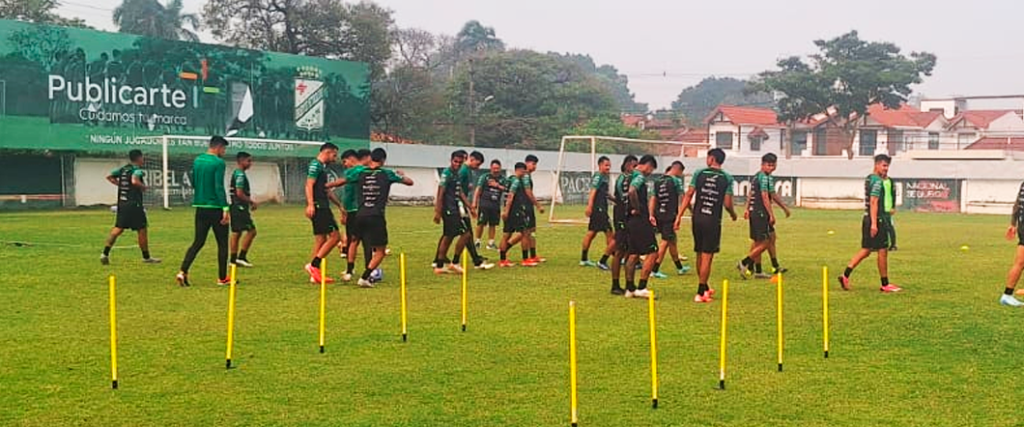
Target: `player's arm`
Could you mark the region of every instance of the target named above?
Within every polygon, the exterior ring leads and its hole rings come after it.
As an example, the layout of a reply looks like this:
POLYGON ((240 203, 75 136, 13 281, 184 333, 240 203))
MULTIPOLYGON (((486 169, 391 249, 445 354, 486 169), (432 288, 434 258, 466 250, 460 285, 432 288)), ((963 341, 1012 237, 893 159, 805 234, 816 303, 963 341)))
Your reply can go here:
POLYGON ((880 207, 879 204, 879 197, 874 195, 870 196, 870 206, 871 234, 872 237, 876 236, 878 230, 878 226, 877 224, 880 207))
POLYGON ((334 191, 329 191, 327 192, 328 198, 332 204, 341 210, 341 212, 345 213, 346 212, 340 200, 337 195, 334 191))
POLYGON ((529 201, 535 206, 540 213, 544 213, 544 208, 539 202, 534 195, 532 187, 525 190, 525 191, 529 201))
POLYGON ((144 191, 148 188, 146 186, 143 182, 140 175, 133 174, 132 179, 132 185, 144 191))
POLYGON ((678 223, 684 214, 691 206, 692 201, 695 194, 695 187, 690 186, 681 200, 680 203, 679 211, 677 215, 677 221, 678 223))
POLYGON ((784 212, 787 218, 791 216, 791 212, 782 199, 778 193, 772 193, 771 196, 773 202, 781 208, 784 212))
POLYGON ((733 195, 731 193, 727 193, 724 197, 724 207, 729 213, 733 221, 736 221, 738 217, 734 209, 733 199, 733 195))
MULTIPOLYGON (((502 214, 503 220, 507 220, 511 213, 512 208, 514 200, 514 195, 510 194, 506 199, 505 204, 502 214)), ((514 187, 514 184, 509 186, 509 190, 512 191, 514 187)))
MULTIPOLYGON (((1024 206, 1022 206, 1022 198, 1018 197, 1018 199, 1015 203, 1012 210, 1010 226, 1009 227, 1006 234, 1006 240, 1012 240, 1016 237, 1017 231, 1017 227, 1019 216, 1024 206)), ((1024 188, 1021 189, 1024 191, 1024 188)))
POLYGON ((444 176, 442 176, 442 180, 438 186, 435 198, 434 215, 434 220, 435 224, 439 224, 441 220, 442 207, 444 194, 445 185, 444 176))
POLYGON ((478 208, 483 186, 486 185, 485 180, 486 176, 484 176, 480 180, 475 187, 473 195, 473 201, 472 206, 475 211, 478 208))
POLYGON ((475 217, 475 207, 469 204, 469 202, 465 194, 460 191, 459 190, 458 195, 459 199, 462 201, 463 205, 470 209, 470 215, 475 217))
MULTIPOLYGON (((776 220, 773 206, 771 202, 771 194, 766 190, 762 190, 759 195, 761 198, 763 204, 769 215, 769 223, 774 224, 776 220)), ((748 202, 749 204, 749 197, 748 202)))
POLYGON ((221 224, 224 225, 228 224, 230 220, 229 215, 229 205, 227 201, 227 193, 224 184, 224 176, 226 167, 226 163, 220 162, 214 170, 214 190, 219 203, 222 208, 222 215, 221 224))
POLYGON ((307 203, 306 210, 306 214, 307 218, 311 219, 313 218, 315 209, 314 204, 314 199, 313 195, 316 179, 314 178, 307 177, 305 188, 305 196, 307 203))
POLYGON ((656 226, 656 219, 654 215, 657 203, 657 197, 652 196, 648 198, 648 204, 649 220, 651 224, 656 226))
POLYGON ((106 176, 106 180, 113 185, 117 186, 119 185, 118 178, 120 171, 118 168, 110 173, 106 176))
POLYGON ((744 219, 748 221, 750 214, 750 209, 752 201, 753 195, 754 197, 752 190, 748 190, 744 206, 744 219))

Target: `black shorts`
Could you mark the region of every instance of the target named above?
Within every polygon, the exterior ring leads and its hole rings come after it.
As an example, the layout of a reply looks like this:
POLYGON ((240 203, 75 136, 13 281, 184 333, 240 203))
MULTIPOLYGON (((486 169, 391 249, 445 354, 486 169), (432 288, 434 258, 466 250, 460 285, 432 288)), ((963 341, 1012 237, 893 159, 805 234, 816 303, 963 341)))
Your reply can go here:
POLYGON ((142 206, 118 206, 115 223, 116 228, 138 231, 147 228, 148 222, 145 210, 142 206))
POLYGON ((531 230, 537 227, 536 213, 534 208, 531 205, 526 211, 523 220, 525 229, 529 229, 531 230))
POLYGON ((388 234, 386 220, 384 217, 376 216, 365 216, 352 219, 350 221, 354 220, 356 228, 356 235, 365 248, 375 248, 386 247, 388 244, 388 234))
POLYGON ((588 231, 599 232, 604 232, 606 233, 612 231, 612 227, 607 212, 601 212, 593 211, 589 219, 588 231))
POLYGON ((443 234, 444 237, 460 237, 468 231, 468 222, 457 213, 446 214, 446 213, 442 214, 443 234))
POLYGON ((522 232, 527 229, 524 224, 523 213, 521 212, 512 212, 509 216, 504 222, 503 232, 511 234, 512 233, 522 232))
POLYGON ((622 228, 615 231, 614 235, 614 239, 616 246, 617 251, 624 253, 627 253, 629 249, 629 233, 628 229, 623 226, 622 228))
POLYGON ((230 209, 230 219, 231 231, 237 233, 257 229, 252 219, 250 207, 242 205, 232 205, 230 209))
POLYGON ((326 235, 339 230, 338 225, 331 209, 329 208, 316 208, 312 220, 313 235, 326 235))
POLYGON ((655 226, 651 224, 648 218, 637 216, 627 220, 628 247, 627 252, 631 255, 645 255, 657 252, 657 242, 655 232, 655 226))
POLYGON ((888 221, 882 217, 878 218, 878 230, 874 237, 871 236, 871 223, 870 216, 864 214, 862 222, 862 248, 874 251, 881 250, 889 248, 889 240, 888 221))
POLYGON ((720 252, 721 238, 721 223, 713 219, 709 220, 694 218, 692 222, 692 229, 694 245, 694 251, 697 253, 708 253, 712 254, 720 252))
POLYGON ((501 212, 500 208, 485 207, 481 207, 478 214, 478 225, 489 226, 496 226, 500 225, 501 221, 501 212))
POLYGON ((358 239, 356 232, 358 229, 356 222, 356 217, 357 211, 346 211, 346 236, 349 241, 351 241, 354 239, 358 239))
POLYGON ((750 239, 756 242, 762 242, 770 239, 775 232, 774 226, 770 224, 770 220, 767 214, 751 213, 749 220, 749 235, 750 239))
POLYGON ((1018 223, 1017 225, 1017 229, 1018 245, 1023 246, 1024 246, 1024 223, 1018 223))
POLYGON ((658 233, 662 236, 662 239, 668 241, 675 241, 677 238, 677 232, 675 228, 675 217, 656 217, 657 229, 658 233))

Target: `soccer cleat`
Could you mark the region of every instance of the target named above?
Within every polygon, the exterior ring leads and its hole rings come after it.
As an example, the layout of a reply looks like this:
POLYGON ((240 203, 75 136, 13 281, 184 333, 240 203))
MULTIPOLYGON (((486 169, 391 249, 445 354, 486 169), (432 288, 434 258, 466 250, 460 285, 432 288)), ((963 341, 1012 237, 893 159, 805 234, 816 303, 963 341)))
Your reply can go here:
POLYGON ((178 272, 175 277, 176 281, 180 287, 188 287, 191 285, 190 284, 188 280, 187 274, 183 272, 178 272))
POLYGON ((634 298, 635 291, 627 290, 624 293, 624 297, 628 299, 634 298))
POLYGON ((452 273, 459 274, 463 274, 464 270, 460 265, 456 264, 451 264, 450 263, 449 268, 452 273))
POLYGON ((484 270, 484 271, 493 269, 495 266, 495 264, 484 261, 478 265, 474 266, 475 269, 480 270, 484 270))
POLYGON ((235 262, 237 265, 246 268, 253 268, 254 266, 252 263, 245 259, 237 259, 235 262))
POLYGON ((107 255, 101 255, 100 260, 101 264, 104 265, 109 265, 109 256, 107 255))
MULTIPOLYGON (((331 284, 335 283, 335 282, 334 278, 328 277, 324 280, 326 284, 331 284)), ((320 282, 312 277, 310 277, 309 282, 312 284, 318 285, 321 283, 320 282)))
POLYGON ((647 289, 639 289, 633 292, 633 298, 642 299, 649 299, 651 294, 649 290, 647 289))
POLYGON ((152 258, 145 258, 141 261, 145 264, 160 264, 162 261, 162 259, 156 258, 150 257, 152 258))
POLYGON ((516 264, 510 261, 506 260, 503 260, 499 262, 498 267, 501 268, 507 268, 514 267, 517 265, 516 264))
POLYGON ((596 267, 597 265, 598 264, 594 262, 589 260, 585 260, 587 261, 580 261, 579 265, 582 267, 596 267))
POLYGON ((353 275, 350 273, 345 272, 341 277, 341 280, 344 282, 351 282, 353 278, 353 275))
POLYGON ((347 254, 343 251, 339 251, 339 254, 340 258, 345 259, 347 258, 347 254))
POLYGON ((771 274, 762 272, 760 273, 755 273, 753 277, 756 279, 772 279, 774 276, 771 274))
POLYGON ((650 275, 653 277, 659 279, 667 279, 668 277, 669 276, 659 271, 658 272, 654 272, 650 275))
POLYGON ((521 263, 522 266, 529 267, 534 267, 539 266, 539 262, 532 258, 528 259, 524 259, 521 263))
POLYGON ((749 279, 752 275, 751 271, 741 262, 737 264, 737 269, 742 279, 745 280, 749 279))
POLYGON ((677 270, 677 274, 680 275, 684 275, 691 271, 691 267, 689 266, 683 266, 683 267, 677 270))
POLYGON ((1017 289, 1015 293, 1016 295, 1020 296, 1024 296, 1024 288, 1020 289, 1017 289))
POLYGON ((610 293, 613 295, 621 296, 625 294, 626 291, 622 288, 617 286, 613 286, 615 287, 612 287, 610 293))
POLYGON ((392 252, 393 251, 389 248, 386 248, 385 251, 385 256, 390 256, 392 252))
POLYGON ((538 263, 544 263, 548 261, 546 260, 548 259, 537 256, 536 256, 531 259, 535 260, 538 263))
POLYGON ((851 283, 849 278, 844 275, 840 275, 838 279, 841 286, 843 290, 849 291, 851 288, 851 283))
POLYGON ((893 284, 891 284, 884 286, 880 287, 880 291, 884 293, 893 293, 902 291, 902 288, 899 287, 893 284))
POLYGON ((702 303, 704 302, 703 295, 699 294, 695 294, 693 301, 696 303, 702 303))
POLYGON ((360 288, 373 288, 375 287, 373 283, 369 280, 360 278, 357 283, 360 288))
POLYGON ((229 286, 230 284, 230 280, 228 279, 220 279, 217 281, 217 285, 222 286, 229 286))
POLYGON ((687 256, 680 256, 679 259, 681 262, 685 262, 689 260, 687 256))
POLYGON ((480 240, 476 240, 474 243, 475 247, 479 249, 481 247, 481 243, 480 240))
POLYGON ((435 274, 439 275, 450 274, 454 271, 450 270, 447 265, 445 265, 440 267, 435 266, 433 270, 435 274))
POLYGON ((499 249, 495 244, 491 243, 489 243, 486 247, 486 249, 496 251, 500 250, 499 249))
POLYGON ((318 283, 322 275, 319 268, 312 266, 312 264, 306 264, 304 267, 305 271, 308 273, 312 283, 318 283))
POLYGON ((784 274, 788 272, 788 269, 783 267, 776 268, 772 267, 770 273, 774 275, 775 274, 782 273, 784 274))
POLYGON ((1007 295, 1003 294, 1000 299, 1000 304, 1005 306, 1018 307, 1024 307, 1024 302, 1022 302, 1011 295, 1007 295))

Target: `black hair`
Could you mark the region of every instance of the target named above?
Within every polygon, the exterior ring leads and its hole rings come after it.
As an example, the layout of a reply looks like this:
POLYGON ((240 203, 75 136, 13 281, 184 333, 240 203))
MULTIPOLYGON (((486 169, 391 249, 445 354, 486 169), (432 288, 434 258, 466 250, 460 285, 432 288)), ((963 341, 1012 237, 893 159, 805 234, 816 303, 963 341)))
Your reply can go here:
POLYGON ((324 152, 329 150, 333 150, 337 151, 339 148, 338 146, 332 143, 324 143, 320 148, 320 152, 324 152))
POLYGON ((685 165, 680 161, 676 160, 675 162, 674 160, 670 166, 670 170, 671 168, 672 167, 679 166, 679 168, 684 171, 685 171, 685 165))
POLYGON ((526 169, 526 164, 523 162, 517 162, 515 165, 515 170, 522 170, 526 169))
POLYGON ((539 161, 538 157, 532 154, 526 156, 525 161, 527 163, 538 163, 539 161))
POLYGON ((361 149, 356 152, 356 154, 357 158, 362 159, 364 159, 371 156, 371 151, 368 149, 361 149))
POLYGON ((457 158, 464 158, 468 157, 468 155, 466 151, 460 149, 460 150, 453 151, 451 155, 451 159, 453 160, 457 158))
POLYGON ((351 149, 348 149, 343 152, 341 156, 342 159, 352 158, 354 157, 358 157, 356 151, 351 149))
POLYGON ((129 157, 130 161, 134 162, 138 160, 139 158, 143 157, 143 152, 138 149, 134 149, 129 152, 129 157))
POLYGON ((239 161, 253 157, 248 153, 243 151, 239 151, 236 156, 236 160, 239 161))
POLYGON ((606 156, 602 156, 598 158, 597 162, 600 166, 600 164, 611 160, 606 156))
POLYGON ((708 156, 713 157, 718 164, 720 165, 724 164, 725 158, 726 160, 726 155, 725 151, 719 148, 714 148, 708 152, 708 156))
POLYGON ((879 154, 874 157, 874 161, 876 164, 880 162, 891 163, 892 159, 889 155, 885 154, 879 154))
POLYGON ((209 148, 225 147, 229 145, 228 141, 224 137, 218 136, 213 136, 209 142, 209 148))
POLYGON ((629 154, 625 157, 623 161, 623 165, 634 162, 638 162, 638 158, 634 155, 629 154))
POLYGON ((778 158, 777 157, 774 153, 768 153, 761 157, 761 159, 762 163, 773 164, 777 163, 778 158))
POLYGON ((493 159, 491 163, 489 164, 494 165, 502 166, 500 165, 502 165, 501 161, 497 159, 493 159))
POLYGON ((657 161, 653 155, 645 155, 640 159, 639 163, 642 164, 647 164, 655 168, 657 167, 657 161))
POLYGON ((477 151, 472 151, 474 152, 470 153, 470 157, 482 163, 484 160, 484 156, 481 152, 477 151))
POLYGON ((382 148, 375 148, 371 153, 370 157, 373 162, 381 163, 385 161, 387 157, 386 151, 382 148))

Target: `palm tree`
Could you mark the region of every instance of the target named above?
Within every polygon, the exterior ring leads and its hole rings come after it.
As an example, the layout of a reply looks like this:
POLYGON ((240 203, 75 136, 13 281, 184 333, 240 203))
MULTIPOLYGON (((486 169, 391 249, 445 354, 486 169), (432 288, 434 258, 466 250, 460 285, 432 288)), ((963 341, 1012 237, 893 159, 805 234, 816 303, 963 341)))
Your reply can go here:
POLYGON ((124 0, 122 4, 114 10, 113 17, 114 23, 119 26, 120 32, 154 37, 173 40, 198 41, 198 35, 194 32, 199 29, 200 23, 198 15, 189 13, 183 13, 183 7, 182 0, 172 0, 165 6, 158 0, 124 0), (186 24, 190 29, 186 28, 186 24))
POLYGON ((457 52, 462 56, 468 55, 469 56, 487 51, 500 51, 504 50, 504 42, 496 37, 496 33, 493 27, 485 27, 478 21, 472 20, 467 22, 456 36, 455 44, 457 52))

